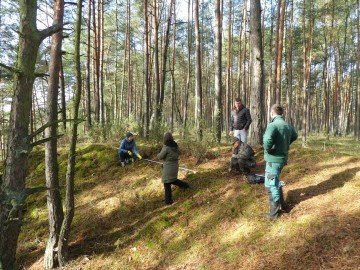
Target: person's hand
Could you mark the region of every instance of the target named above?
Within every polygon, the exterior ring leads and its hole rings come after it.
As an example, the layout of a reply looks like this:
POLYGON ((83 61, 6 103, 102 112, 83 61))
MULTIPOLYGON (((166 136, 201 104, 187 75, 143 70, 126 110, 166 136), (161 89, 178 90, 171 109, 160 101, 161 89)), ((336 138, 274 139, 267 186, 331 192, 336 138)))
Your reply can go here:
POLYGON ((140 154, 139 154, 137 155, 138 159, 140 159, 141 161, 142 157, 140 154))
POLYGON ((132 152, 130 151, 128 151, 128 155, 131 156, 132 156, 132 152))

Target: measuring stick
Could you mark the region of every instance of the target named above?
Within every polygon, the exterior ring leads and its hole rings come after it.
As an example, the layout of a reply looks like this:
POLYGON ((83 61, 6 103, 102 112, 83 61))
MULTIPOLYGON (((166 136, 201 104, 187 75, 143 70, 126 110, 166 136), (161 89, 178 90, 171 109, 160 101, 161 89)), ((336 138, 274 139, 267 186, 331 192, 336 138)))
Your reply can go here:
MULTIPOLYGON (((148 159, 142 159, 149 162, 163 165, 163 163, 156 161, 148 159)), ((196 171, 182 167, 180 167, 178 168, 186 171, 193 172, 195 175, 196 173, 196 171)))

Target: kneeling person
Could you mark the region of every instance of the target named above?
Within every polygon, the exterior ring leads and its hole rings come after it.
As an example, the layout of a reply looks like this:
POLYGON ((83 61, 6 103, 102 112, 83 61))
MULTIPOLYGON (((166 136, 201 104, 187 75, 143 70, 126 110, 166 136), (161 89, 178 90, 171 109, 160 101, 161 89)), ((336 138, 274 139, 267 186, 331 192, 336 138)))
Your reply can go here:
POLYGON ((131 161, 135 161, 133 160, 137 158, 139 159, 143 159, 139 153, 136 148, 136 144, 132 133, 128 132, 125 137, 121 142, 118 151, 119 156, 121 164, 122 168, 123 167, 128 163, 131 161))
POLYGON ((230 164, 229 172, 233 171, 237 171, 242 173, 247 174, 250 172, 250 168, 252 168, 256 166, 256 161, 254 156, 255 152, 253 150, 250 145, 247 144, 242 142, 236 137, 234 137, 233 140, 233 148, 232 150, 233 152, 230 164))

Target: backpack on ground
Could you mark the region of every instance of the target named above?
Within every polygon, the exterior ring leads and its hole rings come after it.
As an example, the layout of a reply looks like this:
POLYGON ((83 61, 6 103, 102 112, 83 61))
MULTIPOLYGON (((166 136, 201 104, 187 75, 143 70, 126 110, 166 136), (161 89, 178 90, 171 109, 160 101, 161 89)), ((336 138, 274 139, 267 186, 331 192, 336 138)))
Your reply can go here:
POLYGON ((247 178, 247 182, 250 184, 260 184, 264 183, 265 179, 265 176, 256 174, 249 174, 245 177, 247 178))

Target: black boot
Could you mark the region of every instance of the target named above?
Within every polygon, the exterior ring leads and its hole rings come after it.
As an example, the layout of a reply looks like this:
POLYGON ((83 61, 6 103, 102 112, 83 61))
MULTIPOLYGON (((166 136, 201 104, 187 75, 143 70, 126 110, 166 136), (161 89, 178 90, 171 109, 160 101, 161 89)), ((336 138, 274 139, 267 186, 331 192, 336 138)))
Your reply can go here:
POLYGON ((270 212, 266 214, 265 213, 265 218, 271 219, 274 220, 278 218, 278 213, 280 209, 280 201, 275 202, 271 200, 270 203, 270 212))
POLYGON ((280 209, 285 212, 289 211, 288 210, 285 203, 283 192, 282 188, 281 186, 279 190, 280 192, 280 202, 279 200, 280 204, 280 209))

